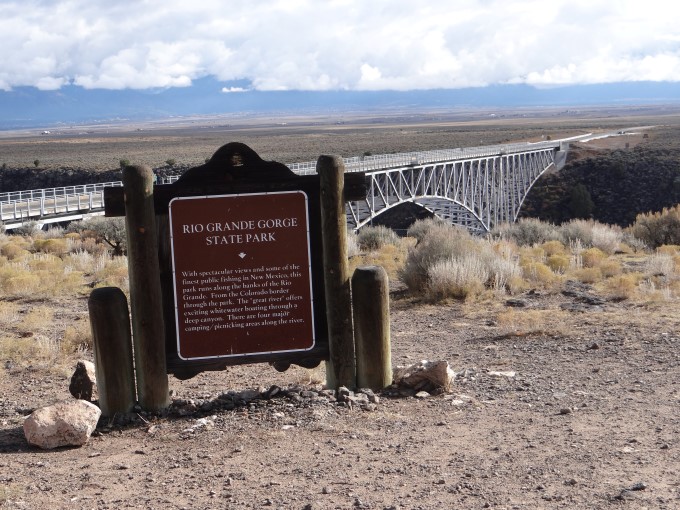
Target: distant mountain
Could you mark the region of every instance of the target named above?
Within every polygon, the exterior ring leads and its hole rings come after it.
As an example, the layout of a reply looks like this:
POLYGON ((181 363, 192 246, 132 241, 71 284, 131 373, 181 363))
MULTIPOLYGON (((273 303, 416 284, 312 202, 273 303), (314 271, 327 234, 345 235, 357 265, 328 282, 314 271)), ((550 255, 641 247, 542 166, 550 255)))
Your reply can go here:
POLYGON ((239 112, 251 113, 280 112, 284 113, 314 111, 424 108, 554 106, 618 105, 680 102, 680 84, 665 82, 631 82, 612 84, 573 86, 537 89, 526 85, 496 85, 480 88, 437 90, 360 92, 348 91, 315 92, 297 91, 276 92, 242 91, 233 85, 206 78, 195 81, 191 87, 147 90, 88 90, 71 85, 56 91, 42 91, 29 87, 17 88, 11 91, 0 91, 0 129, 10 129, 47 126, 57 124, 104 122, 118 119, 135 120, 150 120, 182 115, 209 115, 239 112))

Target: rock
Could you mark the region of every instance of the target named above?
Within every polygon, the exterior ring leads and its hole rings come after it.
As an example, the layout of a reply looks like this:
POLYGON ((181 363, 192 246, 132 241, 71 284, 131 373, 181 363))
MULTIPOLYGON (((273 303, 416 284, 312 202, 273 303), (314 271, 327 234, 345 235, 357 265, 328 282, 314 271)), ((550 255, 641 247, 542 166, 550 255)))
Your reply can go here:
POLYGON ((502 377, 513 378, 517 375, 515 371, 490 371, 489 370, 488 375, 498 377, 502 377))
POLYGON ((76 398, 91 401, 96 387, 95 365, 91 362, 86 360, 78 360, 75 371, 71 378, 69 388, 70 393, 76 398))
POLYGON ((525 300, 517 298, 510 298, 512 299, 507 299, 505 303, 507 307, 512 307, 523 308, 528 306, 530 304, 525 300))
POLYGON ((62 402, 35 410, 24 422, 23 428, 26 439, 29 443, 44 449, 50 449, 65 446, 80 446, 86 443, 94 430, 101 415, 101 410, 93 404, 84 400, 77 400, 69 402, 62 402))
POLYGON ((398 367, 394 370, 393 377, 394 384, 399 387, 410 388, 431 392, 436 389, 450 390, 453 381, 455 377, 455 373, 449 366, 448 362, 444 361, 430 361, 425 360, 407 367, 398 367))
POLYGON ((431 397, 431 394, 425 391, 420 391, 414 395, 416 396, 414 397, 421 399, 423 399, 431 397))
POLYGON ((247 389, 238 393, 237 396, 246 402, 247 402, 251 401, 260 397, 261 395, 259 391, 254 389, 247 389))

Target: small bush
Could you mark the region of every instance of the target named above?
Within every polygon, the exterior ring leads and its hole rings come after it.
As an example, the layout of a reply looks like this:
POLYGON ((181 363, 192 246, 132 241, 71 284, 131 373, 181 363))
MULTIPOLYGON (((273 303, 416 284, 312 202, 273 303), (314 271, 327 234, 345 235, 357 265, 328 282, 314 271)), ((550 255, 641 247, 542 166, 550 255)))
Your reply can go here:
POLYGON ((594 223, 593 221, 582 220, 573 220, 560 226, 559 232, 564 243, 568 245, 578 240, 583 246, 592 246, 593 238, 593 232, 592 227, 594 223))
POLYGON ((447 229, 449 225, 442 220, 436 217, 416 221, 411 225, 407 231, 407 236, 415 238, 419 242, 433 229, 447 229))
POLYGON ((623 239, 623 231, 618 226, 610 226, 597 223, 594 223, 592 227, 592 246, 599 249, 608 254, 612 254, 617 251, 623 239))
POLYGON ((397 245, 399 242, 399 238, 394 231, 384 226, 366 226, 359 231, 357 238, 358 245, 361 250, 366 251, 376 250, 381 248, 386 245, 397 245))
POLYGON ((495 228, 492 234, 498 236, 504 239, 510 239, 522 246, 531 246, 544 243, 548 241, 559 239, 559 234, 556 226, 552 224, 544 222, 534 218, 524 218, 514 223, 507 223, 495 228))
POLYGON ((603 277, 609 278, 622 274, 622 269, 621 264, 619 261, 611 259, 606 259, 600 263, 599 268, 603 277))
POLYGON ((590 284, 598 282, 602 278, 602 274, 599 268, 595 267, 584 267, 574 271, 573 276, 583 283, 587 283, 590 284))
POLYGON ((633 236, 641 240, 649 247, 654 248, 666 244, 680 244, 680 204, 672 208, 666 208, 659 212, 654 212, 639 214, 630 229, 633 236))
POLYGON ((34 242, 34 249, 37 251, 49 254, 62 255, 69 251, 67 240, 63 238, 61 239, 55 239, 36 239, 34 242))
POLYGON ((649 256, 645 261, 644 268, 645 274, 652 276, 661 276, 668 277, 674 274, 675 270, 675 261, 673 256, 667 253, 658 252, 649 256))
POLYGON ((425 291, 429 280, 428 274, 429 268, 441 261, 458 258, 466 253, 475 253, 474 242, 467 230, 441 222, 429 222, 430 228, 422 231, 422 237, 419 241, 409 252, 401 274, 402 281, 413 291, 425 291))
POLYGON ((540 246, 543 250, 546 256, 556 255, 560 255, 564 254, 566 250, 565 245, 560 241, 556 240, 552 240, 544 243, 540 246))
POLYGON ((583 267, 587 268, 591 268, 599 266, 602 261, 607 258, 607 255, 598 248, 591 248, 584 250, 581 254, 583 267))
POLYGON ((530 262, 521 266, 522 268, 524 278, 535 284, 539 284, 543 286, 548 286, 555 282, 556 276, 550 268, 545 264, 541 262, 530 262))
POLYGON ((547 266, 554 272, 559 273, 564 273, 570 268, 571 259, 568 255, 564 254, 554 254, 549 256, 546 262, 547 266))
POLYGON ((630 273, 628 274, 621 275, 607 279, 606 288, 610 295, 615 299, 631 299, 635 294, 638 286, 640 275, 638 274, 630 273))
POLYGON ((350 259, 360 254, 360 250, 358 242, 357 235, 352 231, 347 232, 347 254, 350 259))
POLYGON ((484 265, 478 258, 466 257, 461 259, 451 259, 441 260, 429 267, 428 272, 427 295, 430 299, 437 300, 449 298, 456 298, 463 299, 482 290, 488 278, 488 273, 484 265))

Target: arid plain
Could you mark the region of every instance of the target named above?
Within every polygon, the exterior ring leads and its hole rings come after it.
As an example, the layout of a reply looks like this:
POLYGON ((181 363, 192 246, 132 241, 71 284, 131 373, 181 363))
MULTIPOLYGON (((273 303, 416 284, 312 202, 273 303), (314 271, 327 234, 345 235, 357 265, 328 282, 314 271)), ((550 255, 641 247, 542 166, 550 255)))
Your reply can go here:
MULTIPOLYGON (((139 415, 124 426, 104 423, 84 447, 43 452, 26 444, 21 427, 25 416, 34 409, 69 397, 68 384, 77 356, 91 358, 91 352, 47 355, 38 349, 11 349, 11 345, 53 344, 88 335, 87 290, 0 295, 2 353, 0 377, 0 508, 154 508, 417 509, 464 508, 526 509, 549 508, 680 508, 680 422, 676 413, 680 399, 680 301, 675 292, 640 291, 623 300, 595 286, 566 284, 523 289, 513 296, 489 294, 463 302, 454 300, 433 303, 409 294, 393 274, 391 321, 394 366, 425 360, 446 360, 457 373, 451 392, 426 398, 382 396, 377 406, 369 411, 343 406, 318 396, 324 368, 278 372, 266 365, 242 366, 181 381, 170 379, 174 399, 184 412, 167 416, 139 415), (264 389, 274 385, 288 390, 282 398, 251 400, 225 410, 219 397, 227 392, 264 389)), ((169 158, 181 165, 199 165, 225 142, 244 141, 265 159, 286 162, 315 160, 320 154, 359 155, 471 146, 572 136, 595 131, 654 125, 638 143, 679 133, 680 112, 660 107, 617 109, 433 112, 427 114, 359 115, 241 119, 185 119, 172 123, 69 127, 0 135, 0 162, 11 168, 32 166, 39 159, 41 169, 68 167, 115 170, 121 159, 160 168, 169 158)), ((597 141, 598 149, 625 148, 625 140, 597 141)), ((636 253, 619 254, 622 266, 641 264, 636 253)))

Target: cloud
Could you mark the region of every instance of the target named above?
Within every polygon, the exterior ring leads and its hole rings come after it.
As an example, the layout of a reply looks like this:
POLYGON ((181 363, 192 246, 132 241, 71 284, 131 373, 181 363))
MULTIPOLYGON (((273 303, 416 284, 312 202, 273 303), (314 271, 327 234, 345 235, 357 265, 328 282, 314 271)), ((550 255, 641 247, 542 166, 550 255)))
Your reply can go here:
POLYGON ((230 82, 245 83, 253 90, 402 90, 482 86, 490 84, 519 83, 541 86, 637 81, 680 81, 680 36, 677 28, 680 6, 663 0, 632 1, 588 0, 456 0, 374 0, 330 0, 323 2, 308 0, 232 0, 226 10, 222 1, 186 2, 182 0, 118 1, 107 4, 85 0, 6 0, 0 3, 0 31, 3 35, 3 64, 0 68, 0 90, 29 86, 51 91, 71 83, 85 88, 138 89, 190 86, 195 79, 211 76, 226 83, 222 93, 240 92, 243 86, 230 86, 230 82))
POLYGON ((223 87, 221 90, 222 93, 237 93, 246 92, 249 90, 248 89, 241 87, 223 87))

